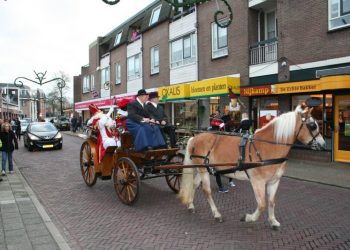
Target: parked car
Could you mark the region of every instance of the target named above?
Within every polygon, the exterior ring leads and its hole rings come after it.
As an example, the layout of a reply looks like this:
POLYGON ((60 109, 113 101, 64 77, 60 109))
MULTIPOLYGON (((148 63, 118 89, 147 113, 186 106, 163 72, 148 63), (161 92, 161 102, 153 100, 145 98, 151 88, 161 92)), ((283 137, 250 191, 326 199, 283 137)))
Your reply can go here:
POLYGON ((26 120, 20 120, 21 128, 21 134, 24 134, 29 124, 30 123, 26 120))
POLYGON ((24 135, 24 146, 28 148, 29 151, 33 151, 34 148, 38 148, 43 149, 51 148, 62 149, 62 144, 63 142, 62 135, 52 123, 48 122, 33 122, 28 125, 26 132, 24 135))
POLYGON ((55 124, 56 127, 61 131, 71 130, 70 129, 70 122, 68 118, 66 117, 61 117, 59 118, 58 118, 56 123, 55 124))

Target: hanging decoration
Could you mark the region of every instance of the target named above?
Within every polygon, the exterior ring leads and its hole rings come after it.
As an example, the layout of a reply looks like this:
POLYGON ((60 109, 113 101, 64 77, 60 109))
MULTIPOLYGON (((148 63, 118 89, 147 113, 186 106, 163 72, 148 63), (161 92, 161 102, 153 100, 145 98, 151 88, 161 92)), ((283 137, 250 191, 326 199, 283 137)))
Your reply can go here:
MULTIPOLYGON (((228 27, 232 22, 233 16, 232 8, 231 7, 227 1, 228 0, 218 0, 223 2, 226 6, 228 11, 228 20, 224 22, 220 22, 219 20, 225 15, 224 11, 220 10, 218 6, 218 10, 214 13, 214 18, 215 22, 219 27, 224 28, 228 27)), ((205 3, 210 1, 212 0, 184 0, 180 3, 179 0, 163 0, 166 2, 177 9, 180 8, 188 8, 194 6, 198 4, 205 3)), ((120 0, 101 0, 107 4, 112 5, 113 5, 117 4, 120 0)))

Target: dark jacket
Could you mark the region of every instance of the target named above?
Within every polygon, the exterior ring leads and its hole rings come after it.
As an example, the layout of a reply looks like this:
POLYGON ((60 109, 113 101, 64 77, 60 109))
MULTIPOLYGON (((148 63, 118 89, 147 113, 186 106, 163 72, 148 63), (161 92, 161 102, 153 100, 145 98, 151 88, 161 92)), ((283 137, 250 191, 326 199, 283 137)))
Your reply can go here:
POLYGON ((137 100, 135 100, 129 103, 128 102, 127 108, 128 114, 128 118, 136 122, 142 122, 140 121, 144 118, 151 118, 149 114, 141 105, 137 100))
POLYGON ((252 126, 252 122, 248 119, 243 119, 245 120, 241 120, 240 125, 238 130, 242 130, 242 132, 249 131, 250 127, 252 126))
POLYGON ((18 143, 15 135, 13 131, 11 130, 8 132, 0 132, 0 137, 2 144, 1 151, 10 152, 14 151, 14 149, 18 149, 18 143))
POLYGON ((148 102, 145 108, 147 112, 148 112, 151 117, 152 118, 157 121, 166 121, 168 124, 168 119, 164 111, 163 107, 158 104, 157 107, 157 108, 150 102, 148 102))

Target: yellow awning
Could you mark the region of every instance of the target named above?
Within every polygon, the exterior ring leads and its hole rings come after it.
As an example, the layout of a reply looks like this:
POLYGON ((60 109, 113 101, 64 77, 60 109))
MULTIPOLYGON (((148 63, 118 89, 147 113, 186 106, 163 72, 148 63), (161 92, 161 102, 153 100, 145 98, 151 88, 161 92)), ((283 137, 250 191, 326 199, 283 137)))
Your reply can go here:
POLYGON ((190 84, 190 96, 191 98, 195 98, 207 96, 217 96, 227 94, 229 93, 228 89, 232 87, 232 91, 236 94, 240 94, 240 78, 238 77, 218 77, 220 78, 216 78, 198 81, 190 84))
POLYGON ((340 75, 338 76, 331 76, 323 77, 317 80, 304 81, 300 82, 294 82, 277 84, 271 85, 271 94, 287 94, 291 93, 312 92, 322 91, 324 90, 349 89, 350 87, 350 75, 340 75))
POLYGON ((158 88, 158 95, 160 96, 160 100, 163 101, 172 100, 185 99, 189 97, 189 84, 177 84, 179 85, 174 85, 163 87, 158 88))

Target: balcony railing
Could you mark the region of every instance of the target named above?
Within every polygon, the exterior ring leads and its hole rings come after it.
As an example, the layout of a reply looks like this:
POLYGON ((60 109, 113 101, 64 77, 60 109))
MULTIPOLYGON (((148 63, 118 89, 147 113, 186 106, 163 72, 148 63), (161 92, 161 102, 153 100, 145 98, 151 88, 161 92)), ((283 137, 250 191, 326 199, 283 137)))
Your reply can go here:
POLYGON ((277 59, 277 47, 278 43, 277 39, 272 39, 261 42, 260 42, 250 47, 250 64, 252 65, 261 64, 269 62, 276 61, 277 59))

